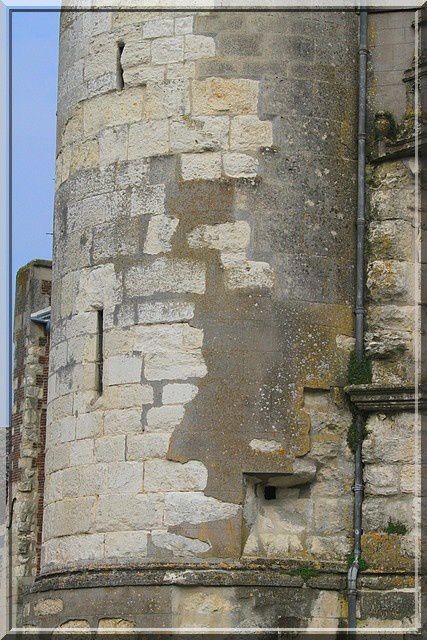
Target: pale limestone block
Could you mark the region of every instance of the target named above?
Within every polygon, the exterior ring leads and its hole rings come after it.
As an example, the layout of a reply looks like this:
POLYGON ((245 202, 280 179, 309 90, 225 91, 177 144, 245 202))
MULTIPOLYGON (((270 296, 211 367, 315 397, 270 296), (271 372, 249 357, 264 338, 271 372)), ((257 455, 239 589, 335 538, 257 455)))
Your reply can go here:
POLYGON ((79 201, 75 203, 70 203, 68 208, 67 217, 68 231, 72 230, 83 229, 106 221, 108 206, 108 200, 106 195, 102 194, 101 195, 91 196, 79 201))
POLYGON ((237 516, 240 512, 240 505, 222 502, 214 498, 208 497, 202 493, 192 492, 173 492, 165 494, 165 506, 164 523, 169 526, 172 526, 184 523, 195 524, 228 519, 237 516))
POLYGON ((148 21, 144 24, 143 29, 143 37, 147 39, 156 38, 167 36, 174 36, 174 20, 170 18, 161 19, 148 21))
POLYGON ((86 82, 85 97, 87 100, 99 95, 105 94, 117 88, 117 72, 114 70, 110 70, 102 75, 95 78, 91 79, 86 82))
POLYGON ((83 137, 83 107, 79 104, 74 109, 71 116, 65 125, 63 130, 61 142, 63 147, 72 143, 77 142, 83 137))
POLYGON ((93 80, 107 73, 113 73, 116 71, 117 59, 117 53, 115 43, 108 44, 106 42, 103 49, 95 53, 91 53, 84 59, 83 80, 86 82, 93 80))
POLYGON ((84 38, 90 39, 99 34, 109 32, 111 28, 111 23, 112 13, 108 11, 101 12, 93 11, 89 11, 87 12, 83 12, 83 28, 84 38))
POLYGON ((106 264, 101 266, 86 270, 81 272, 78 293, 76 301, 76 308, 80 311, 87 311, 99 308, 107 308, 120 302, 121 298, 121 275, 115 273, 114 264, 106 264))
POLYGON ((82 533, 87 533, 91 529, 92 523, 92 512, 95 502, 95 498, 89 497, 80 497, 76 498, 68 498, 47 506, 44 511, 43 530, 44 541, 55 537, 72 535, 82 533))
POLYGON ((153 400, 153 390, 151 386, 139 384, 131 384, 123 385, 108 387, 104 390, 104 394, 98 399, 96 406, 98 408, 119 409, 123 409, 133 407, 139 407, 146 404, 152 404, 153 400))
POLYGON ((169 406, 155 407, 151 408, 147 413, 147 423, 146 432, 160 431, 163 432, 172 432, 176 426, 180 424, 184 415, 184 407, 179 405, 167 405, 169 406))
POLYGON ((191 326, 186 323, 166 324, 144 326, 139 325, 134 327, 135 340, 133 347, 133 351, 140 351, 145 354, 149 353, 156 354, 164 352, 183 351, 189 351, 198 349, 202 346, 203 340, 203 330, 191 326))
POLYGON ((193 33, 193 24, 194 20, 193 16, 184 16, 175 18, 175 35, 185 35, 193 33))
POLYGON ((95 458, 97 462, 119 462, 125 460, 125 435, 116 435, 114 436, 106 436, 99 438, 95 441, 95 458))
POLYGON ((92 495, 94 494, 80 493, 81 481, 81 471, 85 466, 75 466, 73 467, 67 468, 57 473, 61 474, 62 495, 61 499, 68 498, 77 498, 82 495, 92 495))
POLYGON ((73 313, 75 306, 76 298, 78 290, 79 284, 77 274, 76 272, 66 274, 62 279, 61 286, 61 304, 60 313, 61 317, 69 316, 73 313))
POLYGON ((192 401, 198 393, 198 387, 192 384, 168 384, 163 387, 162 396, 162 403, 166 405, 169 404, 185 404, 192 401))
POLYGON ((314 503, 313 512, 313 533, 337 535, 341 532, 346 532, 351 525, 352 515, 352 504, 348 499, 327 497, 323 498, 319 495, 314 503))
POLYGON ((145 462, 144 471, 144 490, 148 492, 192 491, 202 490, 206 487, 207 479, 207 470, 204 464, 198 461, 190 461, 186 463, 175 462, 167 460, 152 460, 145 462))
POLYGON ((137 322, 143 324, 150 324, 185 321, 191 320, 194 316, 194 304, 190 303, 170 301, 165 302, 150 302, 137 304, 137 322))
MULTIPOLYGON (((401 492, 406 493, 416 493, 416 490, 420 488, 416 486, 415 467, 415 462, 414 464, 402 465, 400 473, 400 488, 401 492)), ((419 478, 421 475, 419 471, 419 478)))
POLYGON ((97 315, 93 311, 87 312, 81 312, 79 311, 65 322, 66 337, 70 339, 79 336, 86 336, 89 334, 96 334, 97 330, 97 315))
POLYGON ((109 165, 115 162, 127 160, 128 142, 128 125, 122 125, 120 126, 114 127, 101 131, 99 137, 99 148, 100 168, 104 169, 109 165))
POLYGON ((195 67, 196 63, 187 61, 183 63, 178 63, 170 64, 166 66, 166 80, 180 79, 183 78, 191 79, 195 77, 195 67))
POLYGON ((104 424, 104 431, 105 435, 126 434, 132 434, 142 432, 141 413, 141 409, 114 409, 106 412, 104 424))
POLYGON ((54 422, 58 421, 62 418, 73 414, 73 395, 69 394, 61 397, 51 401, 49 397, 47 409, 47 422, 49 426, 54 422))
POLYGON ((67 351, 68 361, 69 364, 96 362, 97 344, 97 337, 94 335, 87 335, 85 336, 79 336, 68 339, 68 349, 67 351))
POLYGON ((406 262, 402 262, 395 260, 378 260, 371 262, 368 266, 366 284, 371 300, 375 302, 382 302, 399 300, 407 302, 412 301, 413 297, 413 264, 406 262))
POLYGON ((259 82, 253 80, 243 79, 209 78, 205 80, 194 81, 192 85, 192 91, 193 111, 194 115, 203 115, 228 114, 232 115, 257 114, 259 82))
POLYGON ((125 284, 128 295, 135 296, 147 296, 162 292, 187 293, 203 294, 205 290, 205 266, 194 261, 182 259, 171 259, 162 257, 157 259, 149 265, 142 265, 131 267, 125 276, 125 284))
POLYGON ((149 43, 141 41, 130 41, 125 44, 120 60, 121 65, 124 70, 137 65, 149 63, 151 58, 151 51, 149 43))
POLYGON ((95 520, 94 527, 97 532, 121 531, 127 531, 131 530, 140 531, 145 529, 158 528, 162 525, 164 508, 163 496, 159 494, 141 494, 137 495, 128 495, 124 501, 123 495, 116 495, 100 496, 95 509, 95 520))
POLYGON ((134 160, 140 158, 167 154, 169 150, 169 125, 167 120, 152 120, 154 121, 136 123, 131 125, 129 129, 129 139, 128 156, 129 160, 134 160))
POLYGON ((110 93, 92 98, 84 103, 84 128, 85 134, 90 135, 96 134, 101 130, 108 127, 131 123, 141 120, 143 112, 144 87, 135 87, 118 92, 110 93))
POLYGON ((135 624, 131 621, 120 618, 101 618, 98 625, 98 629, 102 629, 105 631, 111 629, 111 630, 116 629, 131 629, 135 628, 135 624))
MULTIPOLYGON (((43 565, 56 565, 63 566, 64 564, 71 563, 75 564, 77 558, 81 561, 97 560, 103 558, 104 550, 104 535, 96 534, 87 534, 85 535, 73 535, 45 542, 42 547, 43 565)), ((67 622, 62 626, 68 626, 67 622)))
POLYGON ((144 97, 144 116, 146 120, 152 121, 175 117, 190 113, 190 89, 189 80, 185 78, 181 78, 158 83, 151 83, 147 85, 144 97))
POLYGON ((171 352, 173 353, 151 354, 147 355, 145 359, 145 375, 148 380, 184 380, 190 378, 199 378, 204 377, 207 373, 207 368, 201 353, 187 353, 171 352))
POLYGON ((70 455, 70 465, 75 466, 89 464, 93 463, 94 459, 94 440, 90 438, 86 439, 78 440, 72 443, 71 442, 70 455))
POLYGON ((164 38, 159 38, 153 41, 151 46, 152 60, 152 64, 164 64, 183 61, 184 57, 184 37, 166 37, 164 38))
POLYGON ((164 215, 157 215, 150 219, 144 246, 144 252, 148 254, 153 255, 160 253, 171 251, 171 240, 179 222, 178 218, 171 218, 164 215))
POLYGON ((47 430, 46 437, 46 447, 47 449, 55 446, 59 444, 69 442, 75 439, 76 427, 76 418, 73 416, 69 416, 64 418, 47 430))
POLYGON ((52 473, 46 476, 45 480, 44 495, 44 503, 49 504, 58 500, 61 500, 64 496, 63 497, 62 485, 63 471, 57 471, 59 472, 52 473))
POLYGON ((308 623, 310 628, 335 628, 337 627, 342 615, 342 599, 339 593, 327 591, 319 591, 311 612, 311 617, 308 623))
MULTIPOLYGON (((94 464, 78 467, 73 470, 77 472, 79 481, 79 495, 84 496, 97 496, 102 493, 106 493, 107 479, 107 464, 101 463, 94 464)), ((64 470, 64 486, 68 484, 66 478, 68 475, 68 471, 74 471, 72 470, 64 470)))
POLYGON ((57 345, 50 348, 49 359, 49 366, 51 372, 55 371, 61 367, 65 366, 67 362, 67 348, 68 342, 64 341, 57 345))
POLYGON ((205 116, 193 118, 181 118, 172 121, 170 127, 170 146, 172 152, 190 152, 215 151, 219 149, 228 149, 229 120, 228 116, 205 116))
POLYGON ((269 264, 264 262, 246 261, 241 264, 228 264, 225 268, 225 276, 226 286, 230 289, 261 288, 272 288, 274 284, 274 274, 269 264))
POLYGON ((215 180, 221 178, 221 154, 214 152, 212 153, 206 153, 184 154, 181 157, 181 171, 183 180, 215 180))
POLYGON ((140 382, 141 378, 142 360, 138 356, 124 355, 115 355, 117 356, 112 356, 105 360, 104 365, 104 381, 105 385, 114 385, 140 382))
POLYGON ((46 474, 63 469, 69 466, 70 460, 70 443, 63 443, 46 450, 45 463, 46 474))
POLYGON ((147 532, 143 531, 121 531, 118 533, 105 533, 105 554, 106 558, 117 558, 129 556, 134 557, 144 557, 147 553, 147 532))
POLYGON ((270 453, 278 451, 283 448, 281 443, 274 440, 251 439, 249 445, 254 451, 258 451, 264 453, 270 453))
POLYGON ((69 629, 90 629, 90 625, 88 621, 83 619, 70 619, 63 623, 56 628, 65 630, 69 629))
POLYGON ((245 116, 236 116, 231 120, 230 137, 230 149, 240 151, 244 151, 250 149, 256 149, 260 147, 269 147, 273 144, 272 129, 272 123, 268 121, 261 121, 257 116, 247 115, 245 116))
POLYGON ((77 416, 76 423, 76 439, 78 440, 88 438, 93 438, 99 436, 102 430, 103 418, 103 413, 99 411, 94 411, 96 412, 81 413, 77 416))
POLYGON ((245 252, 249 245, 251 229, 249 224, 244 221, 237 221, 237 222, 212 225, 202 225, 193 229, 187 237, 187 241, 190 247, 195 248, 208 248, 228 252, 245 252))
POLYGON ((129 328, 134 324, 133 309, 133 305, 131 311, 131 312, 123 325, 124 328, 113 328, 104 332, 104 357, 106 358, 131 352, 133 347, 133 335, 129 328))
POLYGON ((368 435, 363 443, 364 460, 368 463, 384 464, 403 463, 413 463, 414 457, 414 418, 413 414, 399 414, 387 416, 374 414, 368 418, 367 427, 368 435))
POLYGON ((34 606, 34 611, 35 615, 39 616, 54 615, 60 613, 63 609, 63 600, 59 598, 46 598, 44 599, 38 600, 34 606))
POLYGON ((131 208, 130 212, 131 216, 142 215, 160 215, 165 213, 165 184, 159 184, 157 185, 148 185, 143 189, 133 190, 131 200, 131 208))
POLYGON ((151 536, 152 544, 156 547, 162 550, 166 550, 172 553, 173 557, 180 557, 197 556, 206 552, 211 548, 210 544, 197 539, 190 538, 180 535, 163 531, 152 531, 151 536))
POLYGON ((126 86, 132 87, 149 83, 162 83, 165 78, 165 68, 161 66, 139 65, 124 70, 123 79, 126 86))
POLYGON ((115 172, 115 180, 117 188, 127 190, 131 186, 131 197, 142 187, 147 186, 149 179, 149 169, 150 163, 149 159, 140 159, 142 160, 124 162, 117 164, 115 172))
POLYGON ((310 552, 314 557, 318 557, 328 561, 347 556, 351 550, 351 538, 344 536, 326 536, 322 537, 316 536, 309 536, 307 539, 307 546, 310 552))
POLYGON ((127 440, 126 459, 140 461, 156 458, 164 458, 167 453, 171 436, 170 433, 156 431, 152 433, 143 433, 135 435, 128 435, 127 440))
POLYGON ((106 476, 107 483, 104 492, 110 495, 122 493, 130 493, 134 494, 142 492, 143 488, 143 462, 127 462, 112 463, 108 464, 106 476))
POLYGON ((208 57, 211 57, 215 55, 215 40, 211 37, 200 35, 194 35, 190 34, 185 36, 184 53, 184 60, 195 60, 208 57))
POLYGON ((399 475, 398 469, 394 466, 388 465, 374 465, 370 464, 365 466, 364 472, 365 480, 365 490, 368 495, 389 495, 398 493, 399 475))
POLYGON ((225 153, 223 156, 223 167, 225 175, 229 177, 240 178, 248 178, 257 176, 258 166, 258 160, 246 154, 238 153, 225 153))

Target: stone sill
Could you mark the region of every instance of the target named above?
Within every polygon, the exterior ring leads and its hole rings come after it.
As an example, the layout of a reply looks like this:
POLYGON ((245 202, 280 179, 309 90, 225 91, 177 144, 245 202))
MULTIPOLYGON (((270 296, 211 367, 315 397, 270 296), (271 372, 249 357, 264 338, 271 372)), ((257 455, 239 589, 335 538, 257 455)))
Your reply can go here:
MULTIPOLYGON (((415 138, 413 137, 391 143, 380 142, 376 151, 371 154, 370 162, 376 164, 402 158, 406 158, 415 156, 415 138)), ((418 150, 420 157, 427 151, 427 138, 421 132, 418 139, 418 150)))
POLYGON ((352 385, 345 387, 345 391, 348 395, 352 403, 360 410, 366 412, 379 412, 383 413, 398 412, 415 412, 415 400, 418 399, 418 409, 420 412, 427 409, 427 399, 420 388, 417 392, 414 386, 387 386, 370 384, 364 385, 352 385))
MULTIPOLYGON (((342 590, 346 588, 347 576, 347 563, 324 562, 316 567, 317 575, 301 577, 297 570, 307 566, 307 562, 275 559, 255 559, 235 561, 203 561, 199 563, 173 562, 132 564, 112 566, 89 566, 72 569, 68 567, 60 571, 38 575, 34 585, 24 590, 28 593, 43 592, 54 590, 106 587, 145 586, 201 586, 234 587, 242 586, 255 587, 288 587, 299 588, 306 585, 313 588, 334 589, 342 590)), ((368 569, 360 575, 360 585, 373 589, 412 587, 414 579, 412 575, 402 571, 377 571, 368 569)))

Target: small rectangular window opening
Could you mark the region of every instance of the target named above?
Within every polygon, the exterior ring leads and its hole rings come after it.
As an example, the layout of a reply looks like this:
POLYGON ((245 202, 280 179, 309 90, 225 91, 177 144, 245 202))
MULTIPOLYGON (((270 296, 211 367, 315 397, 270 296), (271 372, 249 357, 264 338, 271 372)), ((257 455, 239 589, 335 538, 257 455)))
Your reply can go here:
POLYGON ((276 498, 276 486, 266 485, 264 488, 264 496, 265 500, 275 500, 276 498))
POLYGON ((121 60, 125 44, 122 42, 118 42, 117 45, 117 90, 121 91, 124 87, 123 69, 121 60))
POLYGON ((103 391, 103 342, 104 338, 103 331, 103 309, 97 310, 97 334, 96 357, 96 388, 99 395, 102 395, 103 391))

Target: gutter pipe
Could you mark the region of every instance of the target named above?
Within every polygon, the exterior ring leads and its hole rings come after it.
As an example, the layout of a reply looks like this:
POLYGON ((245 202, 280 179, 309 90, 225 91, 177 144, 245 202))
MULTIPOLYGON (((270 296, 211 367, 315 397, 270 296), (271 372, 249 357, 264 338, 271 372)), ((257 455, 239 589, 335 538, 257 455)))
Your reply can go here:
MULTIPOLYGON (((364 353, 364 251, 365 227, 365 187, 367 86, 368 32, 368 14, 366 6, 360 8, 359 23, 359 85, 358 108, 358 166, 357 183, 358 187, 356 233, 356 294, 355 317, 355 350, 357 359, 362 360, 364 353)), ((356 624, 357 582, 361 552, 363 486, 362 441, 364 422, 363 415, 358 412, 355 418, 355 423, 357 438, 357 447, 355 452, 354 503, 354 537, 353 560, 348 572, 348 628, 356 631, 356 624)))

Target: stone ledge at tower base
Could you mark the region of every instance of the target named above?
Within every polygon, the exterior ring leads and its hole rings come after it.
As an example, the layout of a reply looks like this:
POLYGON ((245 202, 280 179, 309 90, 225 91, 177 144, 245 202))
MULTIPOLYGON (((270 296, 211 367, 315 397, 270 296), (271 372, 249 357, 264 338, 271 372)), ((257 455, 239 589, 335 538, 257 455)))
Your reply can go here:
MULTIPOLYGON (((163 630, 168 629, 263 629, 267 631, 273 628, 286 630, 307 628, 335 630, 344 629, 346 625, 346 567, 331 566, 308 570, 302 563, 264 562, 257 560, 244 562, 195 563, 191 564, 161 563, 143 566, 99 567, 70 570, 41 575, 26 595, 26 604, 19 626, 49 629, 102 629, 106 628, 163 630)), ((360 579, 360 599, 361 623, 367 627, 409 627, 414 609, 414 581, 412 576, 405 574, 377 574, 365 572, 360 579)))

